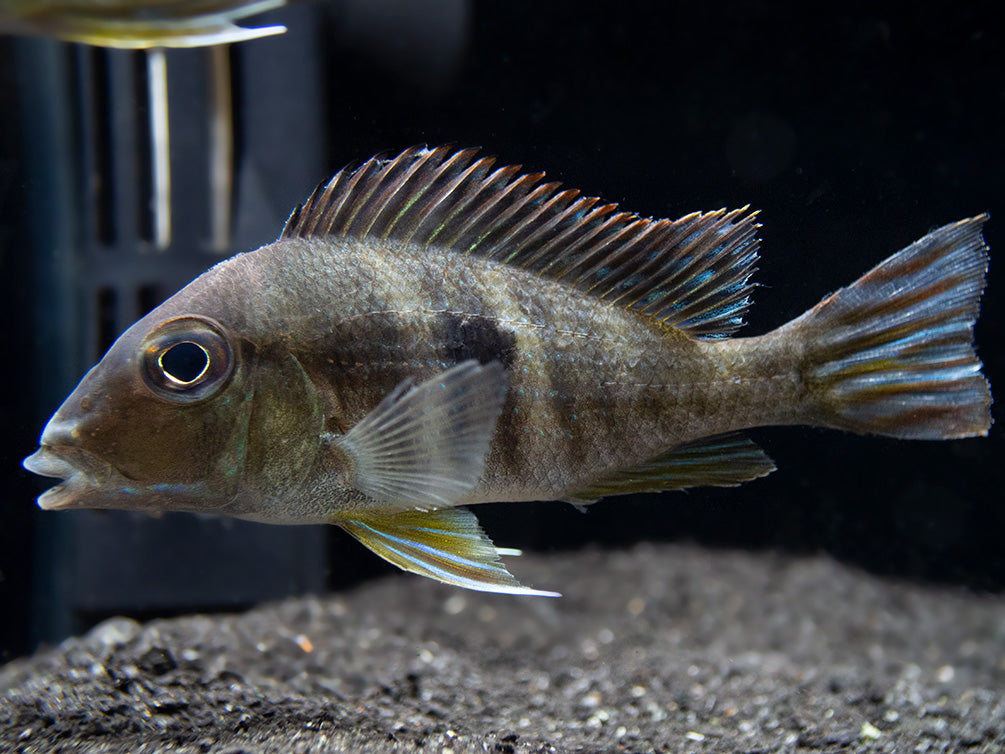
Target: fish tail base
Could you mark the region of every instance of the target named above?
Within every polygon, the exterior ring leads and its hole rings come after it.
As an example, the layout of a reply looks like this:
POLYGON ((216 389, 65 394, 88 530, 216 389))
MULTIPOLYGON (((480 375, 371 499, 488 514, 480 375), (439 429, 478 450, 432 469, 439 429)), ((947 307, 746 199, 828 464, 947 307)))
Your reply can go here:
POLYGON ((814 424, 873 434, 912 439, 947 439, 986 435, 991 425, 991 391, 973 346, 973 334, 988 265, 988 253, 981 232, 987 214, 941 227, 881 263, 854 283, 830 295, 792 324, 804 330, 806 353, 804 383, 810 396, 809 409, 814 424))

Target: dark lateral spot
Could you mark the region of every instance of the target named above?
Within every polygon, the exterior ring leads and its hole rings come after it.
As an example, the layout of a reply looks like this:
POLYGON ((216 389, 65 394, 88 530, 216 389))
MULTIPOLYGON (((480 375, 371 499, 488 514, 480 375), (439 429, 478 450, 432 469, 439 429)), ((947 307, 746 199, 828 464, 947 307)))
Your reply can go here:
POLYGON ((496 323, 489 318, 477 315, 466 315, 446 312, 440 315, 438 324, 440 329, 441 342, 446 358, 458 362, 474 359, 483 364, 499 360, 507 370, 512 369, 517 353, 515 332, 500 329, 496 323))

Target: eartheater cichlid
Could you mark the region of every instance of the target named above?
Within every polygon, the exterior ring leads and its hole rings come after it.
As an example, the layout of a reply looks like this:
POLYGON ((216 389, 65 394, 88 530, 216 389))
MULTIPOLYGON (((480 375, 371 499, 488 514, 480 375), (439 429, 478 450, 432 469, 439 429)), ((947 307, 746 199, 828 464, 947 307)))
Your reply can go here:
POLYGON ((605 496, 707 485, 733 486, 772 472, 771 459, 737 431, 761 425, 804 424, 908 438, 944 439, 987 434, 991 393, 971 343, 988 261, 980 216, 934 230, 785 326, 760 337, 731 338, 749 304, 757 247, 755 214, 744 211, 693 213, 674 221, 645 219, 493 161, 467 150, 417 148, 341 171, 294 211, 278 241, 215 266, 126 331, 56 412, 26 468, 66 480, 38 498, 44 509, 83 507, 199 511, 283 524, 334 523, 380 555, 407 570, 462 587, 520 594, 551 594, 522 587, 501 564, 497 550, 464 506, 484 502, 560 499, 583 504, 605 496))

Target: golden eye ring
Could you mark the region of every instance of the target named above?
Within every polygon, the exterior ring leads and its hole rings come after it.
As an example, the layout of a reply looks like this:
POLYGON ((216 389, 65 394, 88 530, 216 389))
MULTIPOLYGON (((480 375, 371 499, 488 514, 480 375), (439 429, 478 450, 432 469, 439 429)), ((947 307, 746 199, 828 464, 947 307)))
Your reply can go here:
POLYGON ((157 396, 174 403, 191 404, 203 401, 214 395, 228 383, 235 369, 233 352, 223 327, 209 318, 190 316, 169 320, 159 324, 144 339, 140 353, 141 374, 146 385, 157 396))

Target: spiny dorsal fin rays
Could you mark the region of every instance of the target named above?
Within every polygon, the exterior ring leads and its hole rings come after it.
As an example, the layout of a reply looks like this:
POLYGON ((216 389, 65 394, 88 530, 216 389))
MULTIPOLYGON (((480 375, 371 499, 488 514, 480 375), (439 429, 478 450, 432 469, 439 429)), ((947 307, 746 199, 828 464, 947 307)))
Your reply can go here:
MULTIPOLYGON (((490 156, 476 161, 457 179, 462 191, 455 206, 446 214, 441 223, 429 236, 429 243, 456 249, 458 239, 464 236, 468 229, 480 220, 488 209, 493 205, 495 194, 507 186, 515 174, 519 172, 519 166, 514 165, 497 168, 489 173, 496 160, 490 156)), ((532 180, 541 178, 530 176, 532 180)))
POLYGON ((422 171, 426 164, 449 152, 449 148, 442 147, 418 156, 412 164, 398 160, 389 161, 386 176, 385 198, 379 204, 374 201, 369 224, 347 224, 343 231, 346 236, 364 237, 372 233, 385 238, 394 229, 396 239, 407 243, 426 217, 421 213, 411 213, 412 207, 429 208, 431 216, 434 209, 447 206, 444 200, 455 185, 454 167, 460 167, 462 173, 477 150, 471 149, 455 152, 429 173, 422 171), (414 215, 414 220, 409 220, 409 215, 414 215))
MULTIPOLYGON (((516 227, 506 236, 497 240, 498 245, 504 247, 512 247, 512 251, 499 260, 505 263, 531 267, 531 260, 519 258, 520 249, 533 247, 540 238, 551 237, 553 242, 560 243, 562 236, 555 236, 555 229, 572 215, 581 215, 599 200, 594 197, 579 198, 579 190, 569 189, 555 193, 549 200, 542 204, 535 214, 527 217, 522 224, 516 227)), ((569 226, 562 226, 567 228, 564 233, 569 233, 569 226)))
POLYGON ((667 279, 659 291, 651 285, 644 286, 635 297, 635 301, 646 303, 638 309, 669 323, 682 327, 696 334, 718 334, 709 330, 709 325, 721 322, 723 317, 733 318, 733 330, 740 326, 742 314, 750 302, 749 296, 752 286, 749 282, 757 259, 756 210, 743 218, 746 207, 728 213, 724 210, 690 216, 694 222, 685 224, 690 231, 686 240, 673 239, 672 244, 680 249, 677 259, 686 260, 675 273, 669 270, 669 264, 651 276, 650 280, 667 279), (678 288, 691 283, 690 296, 682 300, 673 295, 678 288), (692 249, 690 240, 696 242, 692 249))
POLYGON ((289 218, 280 237, 294 236, 303 238, 330 235, 331 218, 337 214, 346 198, 345 186, 358 174, 360 166, 352 165, 341 170, 331 179, 318 185, 306 202, 295 209, 289 218), (291 228, 296 228, 296 232, 291 232, 291 228))
POLYGON ((520 175, 495 195, 488 195, 482 211, 476 221, 467 226, 464 233, 458 236, 456 246, 462 253, 491 258, 491 250, 495 247, 486 243, 493 233, 512 217, 515 211, 526 204, 528 194, 534 191, 541 193, 556 189, 560 184, 551 183, 536 187, 534 185, 544 177, 543 173, 520 175))
POLYGON ((631 231, 635 221, 646 223, 630 213, 616 212, 617 204, 607 204, 585 213, 578 221, 571 224, 561 237, 552 239, 545 247, 534 252, 531 258, 534 263, 531 269, 549 274, 558 280, 567 279, 574 283, 576 277, 569 279, 566 274, 575 267, 585 264, 587 260, 598 256, 606 260, 612 240, 631 231))
POLYGON ((386 211, 394 198, 397 188, 401 185, 401 181, 394 178, 397 173, 411 174, 418 170, 422 165, 417 161, 411 165, 403 164, 397 161, 387 161, 371 181, 370 194, 360 197, 347 217, 341 232, 345 236, 364 237, 368 235, 374 223, 381 213, 386 211))
MULTIPOLYGON (((616 304, 619 297, 614 289, 621 285, 630 276, 643 274, 646 267, 652 265, 657 257, 655 255, 635 270, 621 263, 638 252, 643 244, 661 243, 671 224, 669 220, 661 220, 653 222, 637 219, 634 222, 621 226, 620 230, 605 242, 605 247, 592 255, 593 259, 585 258, 577 265, 585 269, 580 273, 580 278, 597 280, 588 290, 600 296, 606 296, 616 304), (613 272, 604 275, 604 267, 610 268, 613 272), (606 248, 613 248, 612 252, 608 253, 606 248), (587 266, 592 261, 592 266, 587 266)), ((621 219, 616 216, 611 219, 616 222, 621 219)), ((625 288, 625 294, 631 289, 625 288)))
POLYGON ((718 337, 729 335, 741 326, 752 288, 749 282, 757 261, 756 213, 745 214, 747 209, 690 214, 676 221, 645 219, 552 182, 542 183, 543 173, 519 174, 520 166, 495 167, 494 157, 476 158, 477 149, 429 148, 414 147, 389 160, 375 157, 354 168, 346 168, 317 190, 291 215, 281 237, 371 237, 423 246, 429 244, 516 267, 575 287, 603 301, 612 302, 701 336, 718 337))
MULTIPOLYGON (((576 205, 573 200, 580 194, 578 190, 558 190, 561 184, 554 182, 539 185, 507 213, 499 218, 500 222, 496 224, 498 235, 491 240, 492 247, 501 251, 512 249, 509 253, 504 255, 497 252, 492 256, 500 256, 499 261, 512 264, 518 258, 520 249, 525 248, 530 238, 539 232, 543 234, 553 229, 567 213, 570 208, 575 209, 576 205), (526 208, 527 214, 517 219, 517 215, 526 208)), ((525 262, 516 261, 518 266, 527 266, 525 262)))
POLYGON ((478 161, 469 166, 474 170, 467 170, 464 161, 472 158, 478 149, 468 149, 457 153, 448 158, 442 166, 430 175, 418 174, 412 182, 419 188, 414 197, 409 197, 407 211, 402 213, 404 222, 402 231, 395 231, 395 219, 391 217, 384 237, 393 237, 405 242, 414 242, 420 244, 429 244, 431 236, 442 228, 447 218, 452 217, 455 211, 462 211, 465 204, 465 190, 478 184, 492 164, 494 160, 478 161))
MULTIPOLYGON (((463 192, 465 188, 471 189, 479 186, 479 178, 483 179, 494 163, 494 158, 486 158, 471 163, 460 171, 445 187, 443 196, 447 196, 456 190, 463 192)), ((437 233, 443 230, 457 213, 461 211, 473 197, 469 193, 467 196, 461 195, 456 197, 452 208, 448 208, 447 214, 439 224, 438 228, 430 236, 430 243, 437 233)), ((410 231, 401 233, 402 238, 410 237, 415 234, 422 220, 422 216, 416 216, 414 221, 410 225, 410 231)), ((477 148, 471 148, 457 153, 457 160, 462 163, 472 157, 477 152, 477 148)), ((406 192, 401 192, 403 204, 411 203, 413 207, 417 201, 406 192)), ((386 227, 385 234, 390 232, 395 226, 389 222, 386 227)))

